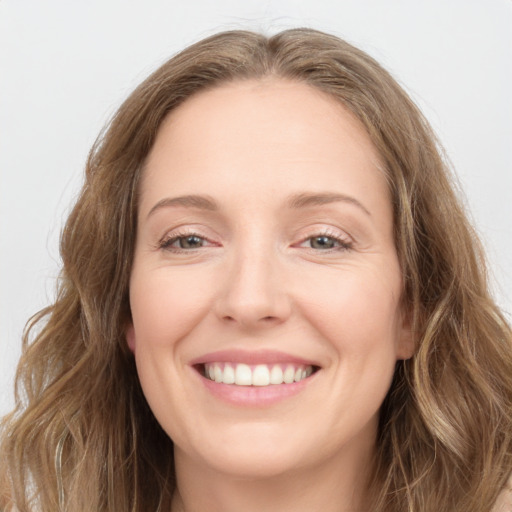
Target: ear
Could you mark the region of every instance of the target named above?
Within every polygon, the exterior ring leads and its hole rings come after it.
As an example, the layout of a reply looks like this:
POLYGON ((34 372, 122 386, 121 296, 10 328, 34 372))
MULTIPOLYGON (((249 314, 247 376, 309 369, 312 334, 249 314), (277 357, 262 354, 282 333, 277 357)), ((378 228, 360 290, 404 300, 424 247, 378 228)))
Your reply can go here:
POLYGON ((400 318, 399 334, 397 344, 397 350, 396 352, 397 360, 405 360, 409 359, 414 355, 415 349, 415 339, 412 327, 412 312, 410 308, 402 307, 400 318))
POLYGON ((135 354, 136 342, 135 335, 135 331, 132 320, 130 321, 125 331, 125 335, 127 344, 131 352, 135 354))

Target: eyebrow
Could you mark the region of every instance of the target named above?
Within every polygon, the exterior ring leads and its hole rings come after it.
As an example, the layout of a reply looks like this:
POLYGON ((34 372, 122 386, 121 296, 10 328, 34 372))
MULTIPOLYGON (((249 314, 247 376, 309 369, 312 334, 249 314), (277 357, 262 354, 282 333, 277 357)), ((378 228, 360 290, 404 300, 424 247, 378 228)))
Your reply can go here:
MULTIPOLYGON (((351 204, 357 207, 370 217, 371 215, 368 209, 359 201, 353 197, 344 194, 332 193, 299 193, 290 197, 287 202, 288 207, 292 209, 298 209, 319 206, 339 202, 343 202, 351 204)), ((165 198, 159 201, 152 207, 147 216, 148 218, 156 211, 163 208, 174 207, 178 207, 193 208, 210 211, 217 211, 219 208, 217 204, 211 197, 202 195, 185 195, 171 198, 165 198)))
POLYGON ((353 197, 344 194, 332 193, 301 193, 291 197, 288 202, 288 206, 293 209, 296 209, 319 206, 339 202, 343 202, 351 204, 357 207, 370 217, 372 215, 367 208, 359 201, 353 197))
POLYGON ((148 218, 158 209, 170 207, 177 207, 194 208, 211 211, 217 211, 218 207, 215 201, 211 198, 207 196, 197 195, 187 195, 171 198, 165 198, 159 201, 152 207, 147 216, 148 218))

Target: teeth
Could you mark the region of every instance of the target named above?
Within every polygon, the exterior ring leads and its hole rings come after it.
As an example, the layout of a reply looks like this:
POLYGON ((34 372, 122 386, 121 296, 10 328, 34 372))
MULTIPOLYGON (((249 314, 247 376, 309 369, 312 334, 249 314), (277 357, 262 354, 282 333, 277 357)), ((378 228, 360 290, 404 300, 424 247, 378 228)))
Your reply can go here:
POLYGON ((282 384, 290 384, 294 382, 298 382, 310 376, 313 372, 313 367, 310 365, 300 365, 292 364, 282 365, 278 364, 274 365, 270 365, 261 364, 253 366, 241 363, 237 364, 223 363, 208 363, 204 365, 204 376, 209 379, 218 383, 233 384, 240 386, 264 386, 282 384))
POLYGON ((235 371, 232 366, 228 365, 225 365, 223 373, 223 377, 222 382, 226 384, 234 384, 235 382, 235 371))
POLYGON ((265 365, 258 365, 253 369, 252 380, 252 384, 255 386, 265 386, 269 385, 270 381, 270 373, 269 368, 265 365))
POLYGON ((281 367, 277 365, 274 365, 270 373, 270 384, 282 384, 283 382, 283 371, 281 367))
MULTIPOLYGON (((242 364, 237 364, 235 371, 235 385, 248 386, 252 385, 252 374, 251 369, 248 365, 242 364)), ((215 367, 220 369, 220 365, 215 365, 215 367)))
POLYGON ((293 366, 289 366, 285 369, 283 377, 283 382, 288 384, 294 382, 295 374, 295 370, 293 366))

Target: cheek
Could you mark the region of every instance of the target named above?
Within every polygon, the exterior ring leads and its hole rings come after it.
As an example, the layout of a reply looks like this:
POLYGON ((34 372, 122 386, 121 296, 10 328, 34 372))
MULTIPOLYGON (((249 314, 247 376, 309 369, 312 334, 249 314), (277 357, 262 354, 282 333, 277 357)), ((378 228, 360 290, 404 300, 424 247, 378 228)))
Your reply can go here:
POLYGON ((133 275, 130 285, 130 301, 134 330, 135 345, 138 352, 142 349, 151 350, 168 349, 191 331, 211 309, 211 302, 212 286, 206 276, 192 276, 188 273, 177 269, 170 270, 165 268, 156 270, 143 276, 133 275))
POLYGON ((336 427, 344 423, 357 426, 366 422, 377 414, 391 383, 397 361, 397 346, 400 334, 398 307, 400 279, 389 279, 384 273, 372 272, 357 272, 346 272, 339 280, 330 279, 324 282, 317 280, 316 294, 311 298, 315 301, 315 308, 309 308, 309 322, 314 325, 331 352, 332 385, 328 396, 339 408, 334 420, 336 427), (346 416, 348 409, 352 418, 346 416))
POLYGON ((305 305, 302 313, 333 347, 345 356, 351 355, 363 358, 375 351, 394 352, 400 335, 399 295, 400 291, 400 280, 391 272, 391 278, 379 272, 363 272, 359 268, 342 272, 334 272, 330 275, 316 276, 314 285, 308 286, 301 303, 305 305))
POLYGON ((127 332, 127 340, 133 339, 135 357, 138 375, 146 400, 158 421, 172 439, 184 429, 182 415, 178 413, 186 406, 186 398, 189 394, 184 386, 183 371, 185 354, 181 348, 182 342, 211 309, 211 295, 212 285, 205 279, 195 279, 178 269, 158 269, 148 272, 133 272, 130 284, 130 301, 133 324, 127 332))

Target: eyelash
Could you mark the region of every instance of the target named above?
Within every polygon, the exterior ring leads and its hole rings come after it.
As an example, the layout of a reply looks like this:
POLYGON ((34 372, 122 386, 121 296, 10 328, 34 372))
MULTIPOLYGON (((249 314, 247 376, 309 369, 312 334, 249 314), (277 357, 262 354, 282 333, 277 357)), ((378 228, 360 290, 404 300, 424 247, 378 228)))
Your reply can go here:
POLYGON ((316 252, 321 252, 328 253, 349 250, 353 248, 353 243, 345 238, 339 236, 339 235, 328 230, 318 232, 305 238, 298 244, 300 246, 306 242, 316 239, 324 238, 334 242, 337 246, 325 249, 316 249, 313 247, 307 247, 316 252))
MULTIPOLYGON (((186 249, 178 247, 172 247, 172 245, 182 239, 191 238, 195 237, 205 242, 210 242, 207 238, 195 232, 178 232, 164 238, 159 242, 158 247, 160 249, 166 250, 170 252, 177 253, 185 253, 190 252, 198 248, 194 248, 186 249)), ((204 246, 200 246, 200 248, 204 246)))
MULTIPOLYGON (((173 244, 183 239, 196 237, 203 242, 211 242, 209 239, 195 232, 178 232, 162 239, 158 244, 158 249, 164 250, 175 253, 184 253, 191 252, 205 246, 201 245, 200 247, 186 249, 178 247, 173 247, 173 244)), ((307 237, 300 241, 296 246, 302 246, 305 242, 317 239, 324 238, 334 242, 338 246, 325 249, 316 249, 313 247, 307 247, 316 252, 322 252, 326 253, 349 250, 353 248, 353 243, 327 230, 307 237)))

